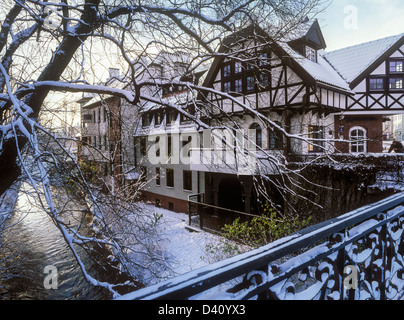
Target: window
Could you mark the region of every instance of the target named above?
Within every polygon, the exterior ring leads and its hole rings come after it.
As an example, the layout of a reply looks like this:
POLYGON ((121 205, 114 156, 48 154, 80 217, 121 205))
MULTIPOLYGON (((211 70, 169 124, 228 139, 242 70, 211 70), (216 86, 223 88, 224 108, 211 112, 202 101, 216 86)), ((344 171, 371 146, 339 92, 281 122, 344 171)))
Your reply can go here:
POLYGON ((147 142, 146 137, 140 137, 140 153, 143 157, 144 156, 146 155, 147 147, 147 142))
POLYGON ((192 191, 192 171, 183 170, 183 189, 185 190, 192 191))
POLYGON ((108 114, 106 109, 103 109, 103 122, 107 122, 107 120, 108 114))
POLYGON ((169 187, 174 187, 174 170, 172 169, 166 169, 166 186, 169 187))
POLYGON ((191 146, 192 136, 188 136, 187 139, 188 140, 182 141, 182 147, 181 152, 182 150, 182 155, 180 156, 187 158, 185 159, 189 159, 190 157, 191 150, 191 146))
POLYGON ((254 76, 248 76, 246 79, 246 89, 247 91, 251 91, 255 89, 255 80, 254 76))
POLYGON ((399 73, 403 72, 403 67, 404 61, 390 61, 389 64, 389 69, 390 73, 399 73))
POLYGON ((234 91, 238 93, 242 92, 243 90, 243 88, 242 83, 243 85, 242 79, 236 79, 235 82, 235 86, 234 91))
POLYGON ((394 90, 403 89, 403 78, 395 77, 389 79, 389 88, 394 90))
POLYGON ((242 63, 238 61, 236 62, 235 63, 235 74, 239 74, 243 72, 243 70, 242 63))
POLYGON ((222 78, 221 82, 222 86, 222 91, 226 93, 232 92, 239 93, 250 93, 256 89, 256 84, 259 80, 261 85, 265 87, 269 85, 269 78, 267 73, 261 78, 259 73, 263 72, 269 64, 270 52, 251 52, 252 59, 247 62, 235 61, 228 61, 223 64, 222 71, 222 78))
POLYGON ((360 127, 355 127, 350 130, 350 142, 351 140, 350 147, 350 152, 353 153, 365 153, 366 151, 366 131, 364 128, 360 127))
POLYGON ((160 168, 156 168, 156 185, 159 186, 161 185, 160 168))
POLYGON ((172 154, 172 136, 173 135, 169 134, 167 136, 167 156, 170 158, 172 154))
POLYGON ((93 117, 92 114, 84 113, 83 114, 83 121, 88 122, 92 122, 93 117))
POLYGON ((230 77, 231 75, 231 64, 226 64, 228 65, 224 65, 223 70, 223 77, 230 77))
POLYGON ((150 126, 151 122, 151 115, 147 113, 146 113, 142 115, 142 123, 143 127, 147 127, 150 126))
POLYGON ((141 166, 140 169, 140 181, 145 182, 147 179, 147 168, 145 166, 141 166))
POLYGON ((372 91, 384 90, 385 88, 385 79, 383 78, 370 78, 369 81, 369 90, 372 91))
POLYGON ((260 54, 259 53, 258 65, 260 66, 264 66, 269 64, 269 53, 265 52, 264 52, 260 54))
POLYGON ((269 85, 269 77, 268 73, 264 72, 266 73, 260 73, 259 76, 259 82, 260 86, 265 88, 266 87, 269 85))
MULTIPOLYGON (((271 150, 279 150, 283 149, 283 137, 282 132, 278 131, 280 130, 272 129, 268 129, 268 149, 271 150)), ((279 126, 281 124, 277 122, 276 122, 279 126)))
POLYGON ((250 138, 255 144, 252 145, 252 148, 262 148, 262 130, 260 126, 258 124, 254 123, 250 128, 251 132, 251 134, 250 138))
POLYGON ((161 110, 157 111, 154 114, 155 124, 156 126, 161 124, 162 122, 163 115, 161 110))
MULTIPOLYGON (((193 106, 188 106, 184 108, 184 111, 191 115, 195 115, 195 107, 193 106)), ((180 121, 181 123, 191 121, 191 119, 182 113, 180 115, 180 121)))
POLYGON ((306 46, 306 56, 310 61, 317 62, 317 53, 315 49, 308 46, 306 46))
POLYGON ((176 121, 178 113, 177 112, 175 109, 170 109, 172 110, 168 110, 167 115, 167 125, 171 125, 176 121))
POLYGON ((321 126, 309 126, 308 129, 308 138, 310 141, 308 149, 309 152, 316 153, 321 153, 325 151, 323 149, 324 145, 324 141, 320 141, 324 139, 324 128, 321 126))
POLYGON ((224 82, 223 86, 223 90, 225 93, 229 93, 231 90, 231 82, 229 81, 225 82, 224 82))
POLYGON ((160 157, 160 136, 157 136, 155 140, 156 152, 156 157, 160 157))

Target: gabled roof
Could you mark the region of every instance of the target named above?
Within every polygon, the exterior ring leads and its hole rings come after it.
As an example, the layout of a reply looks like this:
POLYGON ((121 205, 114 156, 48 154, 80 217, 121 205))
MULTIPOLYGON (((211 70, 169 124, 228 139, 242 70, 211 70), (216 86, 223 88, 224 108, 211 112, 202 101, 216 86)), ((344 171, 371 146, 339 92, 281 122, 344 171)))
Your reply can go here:
MULTIPOLYGON (((263 29, 256 25, 252 25, 233 34, 223 40, 223 44, 218 53, 227 53, 231 44, 252 36, 261 38, 271 44, 271 48, 277 55, 285 60, 296 74, 304 80, 310 85, 323 84, 329 87, 334 87, 335 90, 343 91, 350 94, 353 93, 350 89, 348 85, 335 70, 323 58, 319 57, 318 63, 313 62, 291 48, 288 42, 299 39, 310 30, 314 24, 305 24, 299 36, 293 35, 293 38, 289 37, 280 41, 274 41, 263 29)), ((217 73, 221 63, 226 55, 224 55, 215 59, 209 71, 205 80, 204 86, 209 86, 212 82, 214 77, 217 73)))
POLYGON ((343 78, 343 79, 349 83, 351 88, 353 88, 371 72, 376 68, 389 56, 402 45, 404 44, 404 33, 398 35, 385 38, 333 51, 324 53, 323 56, 343 78))
POLYGON ((319 84, 330 86, 343 91, 353 94, 348 84, 337 72, 321 55, 318 55, 317 63, 310 60, 300 54, 292 49, 288 44, 284 43, 280 43, 280 45, 283 49, 302 69, 308 75, 315 81, 319 84))
POLYGON ((287 36, 291 42, 301 40, 310 44, 318 50, 326 48, 326 43, 319 24, 317 19, 311 20, 306 19, 306 20, 296 27, 296 29, 292 31, 290 35, 287 36))

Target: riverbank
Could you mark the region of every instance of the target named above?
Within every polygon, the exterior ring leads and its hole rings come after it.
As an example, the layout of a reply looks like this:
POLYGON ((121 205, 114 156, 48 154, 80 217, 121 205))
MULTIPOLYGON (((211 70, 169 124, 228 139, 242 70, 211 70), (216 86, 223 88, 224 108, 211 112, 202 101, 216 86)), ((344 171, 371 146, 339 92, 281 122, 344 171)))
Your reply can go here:
MULTIPOLYGON (((11 247, 0 255, 0 260, 13 264, 8 275, 0 283, 0 299, 49 299, 53 300, 68 299, 109 299, 100 288, 96 288, 86 282, 60 232, 48 216, 34 200, 35 195, 27 184, 8 190, 0 199, 0 217, 10 228, 5 229, 3 242, 11 247), (44 277, 44 269, 48 264, 57 267, 59 277, 57 290, 46 290, 43 285, 44 277)), ((222 237, 188 227, 188 215, 158 208, 151 204, 138 202, 133 204, 134 211, 120 211, 121 219, 116 219, 116 210, 109 218, 108 228, 114 229, 116 239, 120 238, 120 244, 130 244, 125 253, 127 264, 124 269, 130 270, 131 278, 138 279, 140 284, 148 286, 191 271, 249 249, 228 242, 222 237)), ((69 220, 71 228, 77 224, 84 235, 91 235, 97 227, 97 218, 82 208, 79 203, 69 200, 62 218, 69 220)), ((122 274, 116 279, 116 269, 101 268, 91 263, 84 253, 83 261, 97 279, 102 279, 110 283, 124 283, 126 274, 122 274)), ((107 252, 102 250, 94 252, 104 259, 112 250, 107 252)), ((136 288, 127 286, 121 294, 136 290, 136 288)), ((98 199, 97 206, 107 205, 105 201, 98 199)), ((113 255, 109 258, 113 261, 113 255)))

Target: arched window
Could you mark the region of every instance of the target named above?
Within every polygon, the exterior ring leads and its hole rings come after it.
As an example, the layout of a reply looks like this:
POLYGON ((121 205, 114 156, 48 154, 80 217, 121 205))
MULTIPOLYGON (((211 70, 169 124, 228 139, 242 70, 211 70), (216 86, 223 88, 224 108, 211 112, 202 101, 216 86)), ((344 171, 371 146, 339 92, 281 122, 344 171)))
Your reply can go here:
POLYGON ((250 137, 251 141, 255 143, 255 145, 253 145, 253 147, 262 148, 262 130, 261 126, 256 123, 255 123, 251 125, 250 130, 250 137))
POLYGON ((366 131, 364 128, 360 127, 354 127, 352 128, 351 128, 349 133, 350 143, 350 153, 366 153, 367 151, 367 136, 366 131))

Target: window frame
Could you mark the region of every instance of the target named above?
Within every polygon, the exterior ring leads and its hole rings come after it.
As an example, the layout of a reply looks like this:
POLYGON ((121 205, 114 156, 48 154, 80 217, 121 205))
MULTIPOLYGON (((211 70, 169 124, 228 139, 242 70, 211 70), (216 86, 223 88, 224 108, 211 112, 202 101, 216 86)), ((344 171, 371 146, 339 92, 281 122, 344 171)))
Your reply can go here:
POLYGON ((404 73, 404 59, 390 59, 388 62, 388 73, 391 74, 400 74, 404 73), (401 70, 398 70, 397 72, 397 63, 401 63, 401 70), (392 63, 396 64, 395 65, 395 70, 392 70, 392 63))
POLYGON ((183 170, 183 190, 187 191, 191 191, 193 190, 192 185, 193 180, 192 177, 192 171, 188 170, 183 170))
POLYGON ((354 154, 358 154, 367 153, 367 131, 364 127, 358 126, 356 126, 349 129, 349 142, 350 140, 349 147, 349 153, 354 154), (364 135, 362 141, 359 140, 360 135, 352 136, 353 131, 363 131, 364 135), (363 151, 358 151, 358 145, 363 147, 363 151), (353 151, 352 147, 356 146, 357 150, 357 151, 353 151), (356 142, 352 142, 355 138, 353 137, 356 137, 357 141, 356 142))
POLYGON ((393 76, 389 77, 389 90, 394 91, 399 91, 404 89, 404 77, 402 76, 393 76), (396 80, 395 84, 397 84, 397 82, 400 82, 401 84, 401 86, 397 88, 397 87, 392 88, 392 81, 395 80, 396 80))
MULTIPOLYGON (((284 146, 283 135, 280 131, 274 128, 268 128, 268 150, 283 150, 284 146)), ((274 122, 277 124, 280 126, 282 125, 278 122, 274 122)))
POLYGON ((155 169, 156 179, 156 186, 161 186, 161 171, 160 167, 156 167, 155 169))
MULTIPOLYGON (((308 139, 319 140, 324 140, 325 138, 325 128, 324 126, 314 125, 309 125, 308 128, 308 139)), ((311 153, 323 153, 325 152, 324 147, 324 141, 318 141, 314 142, 311 142, 313 143, 308 142, 308 152, 311 153)))
POLYGON ((254 140, 255 145, 252 147, 256 148, 261 149, 263 148, 263 133, 262 128, 258 123, 254 123, 248 128, 251 130, 255 130, 255 142, 254 140))
POLYGON ((306 45, 305 48, 305 57, 309 60, 316 63, 318 62, 318 54, 316 49, 310 46, 306 45))
POLYGON ((385 91, 387 86, 386 85, 387 82, 385 77, 379 76, 370 76, 368 80, 368 91, 371 92, 383 92, 385 91), (382 80, 382 86, 381 89, 378 85, 378 81, 382 80), (372 87, 372 81, 376 81, 376 87, 372 87))
POLYGON ((254 63, 250 62, 243 62, 239 60, 232 60, 224 62, 221 67, 221 91, 227 93, 231 93, 235 95, 252 93, 260 89, 268 89, 269 84, 269 76, 266 72, 270 64, 270 61, 272 54, 270 50, 266 49, 261 51, 250 53, 256 57, 254 63), (265 83, 263 85, 261 79, 265 78, 265 83), (265 77, 260 76, 265 72, 265 77), (261 81, 257 81, 258 78, 261 81))
POLYGON ((175 187, 174 176, 174 169, 172 168, 166 168, 165 172, 166 174, 166 187, 173 188, 175 187))

